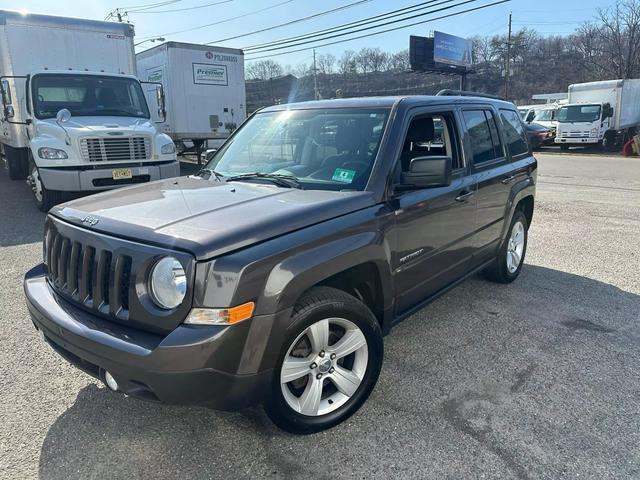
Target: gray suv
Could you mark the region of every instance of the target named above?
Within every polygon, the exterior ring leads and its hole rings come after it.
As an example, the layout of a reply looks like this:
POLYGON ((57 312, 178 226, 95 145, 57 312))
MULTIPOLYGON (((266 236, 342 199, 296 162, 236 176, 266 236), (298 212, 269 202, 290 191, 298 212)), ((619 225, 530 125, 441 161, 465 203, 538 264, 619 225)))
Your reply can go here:
POLYGON ((344 99, 274 106, 257 112, 234 133, 197 176, 176 178, 94 195, 54 207, 46 218, 43 262, 25 275, 24 288, 33 323, 48 344, 72 364, 105 382, 111 390, 148 400, 235 410, 260 401, 275 424, 294 433, 311 433, 334 426, 357 411, 375 386, 383 362, 383 338, 396 324, 479 270, 494 282, 513 282, 522 268, 533 211, 537 167, 518 112, 512 103, 461 93, 454 95, 344 99))

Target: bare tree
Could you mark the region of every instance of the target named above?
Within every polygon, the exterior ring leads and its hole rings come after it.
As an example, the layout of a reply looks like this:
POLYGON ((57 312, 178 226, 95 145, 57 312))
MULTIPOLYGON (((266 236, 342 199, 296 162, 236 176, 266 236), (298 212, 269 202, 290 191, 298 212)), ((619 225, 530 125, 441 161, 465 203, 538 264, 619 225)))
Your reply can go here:
POLYGON ((410 50, 407 49, 388 55, 387 66, 387 70, 400 71, 405 71, 410 69, 409 55, 409 51, 410 50))
POLYGON ((333 74, 336 63, 336 57, 330 53, 325 54, 317 55, 317 62, 316 60, 318 72, 327 75, 333 74))
POLYGON ((246 77, 252 80, 267 80, 283 75, 283 69, 280 64, 272 60, 268 59, 269 60, 262 60, 249 63, 246 68, 246 77))
POLYGON ((625 1, 617 1, 613 7, 598 10, 598 19, 602 26, 600 30, 603 42, 603 55, 608 60, 610 72, 618 78, 629 78, 640 74, 640 0, 627 0, 625 1))
POLYGON ((357 70, 357 66, 356 53, 352 50, 345 50, 342 55, 338 61, 338 72, 344 75, 351 73, 355 73, 357 70))

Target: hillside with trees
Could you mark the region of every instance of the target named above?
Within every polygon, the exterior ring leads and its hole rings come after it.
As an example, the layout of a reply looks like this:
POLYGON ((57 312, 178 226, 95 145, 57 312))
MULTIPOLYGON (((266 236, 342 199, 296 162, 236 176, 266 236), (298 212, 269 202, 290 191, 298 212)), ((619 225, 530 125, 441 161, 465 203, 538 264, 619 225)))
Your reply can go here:
MULTIPOLYGON (((585 23, 568 36, 544 36, 531 29, 526 28, 511 34, 509 99, 521 103, 531 103, 531 95, 543 93, 567 92, 567 86, 573 83, 621 78, 640 78, 640 0, 621 0, 611 8, 599 10, 593 21, 585 23)), ((433 94, 443 88, 458 88, 459 77, 410 71, 408 49, 393 53, 385 52, 378 48, 364 48, 359 51, 347 50, 338 55, 327 53, 317 55, 315 80, 319 98, 324 98, 383 95, 433 94)), ((269 104, 312 100, 315 96, 313 66, 304 64, 295 66, 283 65, 272 59, 246 63, 248 112, 269 104)), ((467 89, 498 95, 504 95, 507 35, 485 36, 472 37, 474 48, 474 73, 468 76, 467 89)))

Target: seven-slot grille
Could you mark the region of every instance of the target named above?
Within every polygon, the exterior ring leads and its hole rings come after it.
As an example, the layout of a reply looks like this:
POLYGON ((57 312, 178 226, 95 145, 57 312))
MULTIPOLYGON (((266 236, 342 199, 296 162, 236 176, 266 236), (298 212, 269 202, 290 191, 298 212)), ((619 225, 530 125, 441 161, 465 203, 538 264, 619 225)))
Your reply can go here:
POLYGON ((50 282, 56 291, 87 307, 123 320, 128 319, 129 311, 129 298, 132 258, 126 255, 115 255, 109 250, 99 249, 65 237, 53 229, 49 229, 46 236, 45 260, 48 267, 50 282))
POLYGON ((80 140, 81 153, 84 159, 91 162, 104 161, 146 160, 150 158, 151 150, 151 143, 149 137, 131 137, 109 138, 97 138, 84 138, 80 140))

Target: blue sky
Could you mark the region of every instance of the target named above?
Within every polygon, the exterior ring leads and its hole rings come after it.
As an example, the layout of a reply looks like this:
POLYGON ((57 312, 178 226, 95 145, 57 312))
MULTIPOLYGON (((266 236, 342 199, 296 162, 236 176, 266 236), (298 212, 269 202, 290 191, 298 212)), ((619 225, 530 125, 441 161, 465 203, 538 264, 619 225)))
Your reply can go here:
MULTIPOLYGON (((316 49, 318 54, 331 52, 338 57, 346 49, 358 50, 363 47, 377 47, 392 52, 407 48, 409 35, 427 35, 435 29, 460 36, 506 34, 508 13, 513 13, 514 30, 528 26, 546 35, 570 33, 584 21, 593 19, 597 8, 610 6, 615 0, 513 0, 497 6, 380 35, 316 49)), ((168 40, 204 43, 250 32, 351 3, 355 0, 325 0, 321 2, 305 0, 243 0, 231 0, 221 4, 177 12, 145 13, 129 13, 129 21, 135 25, 137 42, 153 36, 163 36, 168 40), (181 33, 172 33, 216 22, 266 8, 267 10, 238 19, 181 33), (272 8, 267 8, 280 2, 285 4, 272 8)), ((286 27, 221 43, 218 45, 240 48, 327 28, 415 4, 420 0, 372 0, 345 10, 286 27)), ((134 7, 156 3, 163 0, 0 0, 0 9, 25 10, 33 12, 104 20, 108 13, 117 7, 134 7)), ((312 62, 311 50, 270 57, 286 66, 312 62)), ((145 12, 196 7, 209 4, 219 0, 179 0, 172 4, 151 9, 145 12)), ((449 10, 440 14, 457 11, 483 4, 491 3, 496 0, 481 0, 475 3, 449 10)), ((137 48, 143 49, 154 45, 148 42, 137 48)), ((464 0, 451 0, 455 4, 464 0)))

